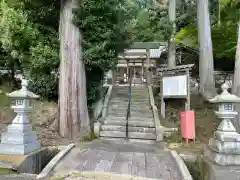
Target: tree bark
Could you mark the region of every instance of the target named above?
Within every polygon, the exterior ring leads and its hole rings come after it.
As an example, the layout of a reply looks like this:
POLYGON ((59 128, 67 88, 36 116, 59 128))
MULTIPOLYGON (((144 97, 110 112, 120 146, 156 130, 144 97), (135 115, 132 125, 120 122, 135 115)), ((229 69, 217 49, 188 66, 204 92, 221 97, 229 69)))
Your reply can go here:
POLYGON ((199 66, 200 86, 200 92, 205 99, 213 98, 216 94, 214 72, 213 55, 212 48, 211 31, 211 27, 209 15, 209 9, 208 0, 198 0, 197 8, 198 22, 198 32, 199 52, 199 66))
MULTIPOLYGON (((236 51, 235 62, 234 76, 233 80, 232 93, 238 96, 239 98, 240 96, 240 22, 239 20, 238 27, 238 35, 236 51)), ((238 117, 234 120, 236 121, 232 124, 234 124, 238 132, 240 132, 240 106, 238 103, 236 106, 236 110, 238 113, 238 117)))
POLYGON ((175 19, 176 21, 176 0, 169 0, 168 10, 169 16, 169 20, 172 24, 172 33, 169 39, 168 44, 168 67, 171 68, 175 67, 176 65, 176 50, 175 46, 173 42, 175 36, 176 26, 175 19))
POLYGON ((87 106, 86 87, 86 82, 85 67, 83 58, 82 41, 82 36, 80 31, 78 27, 73 24, 73 9, 77 7, 77 0, 61 0, 60 25, 59 29, 60 39, 60 67, 59 90, 59 128, 59 132, 61 136, 71 139, 74 139, 80 135, 81 136, 90 133, 90 124, 87 106))

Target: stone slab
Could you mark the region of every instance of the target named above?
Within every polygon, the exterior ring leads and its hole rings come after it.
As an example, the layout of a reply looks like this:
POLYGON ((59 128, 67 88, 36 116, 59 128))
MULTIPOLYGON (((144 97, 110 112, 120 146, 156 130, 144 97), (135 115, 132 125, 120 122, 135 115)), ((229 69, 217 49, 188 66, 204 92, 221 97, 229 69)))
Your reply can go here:
POLYGON ((111 141, 95 140, 95 141, 80 145, 79 152, 84 148, 90 149, 82 154, 72 156, 71 152, 61 160, 60 164, 62 165, 58 165, 53 169, 52 174, 54 176, 58 176, 60 173, 62 176, 66 176, 72 172, 80 172, 78 173, 87 172, 112 173, 116 175, 120 175, 120 179, 123 180, 124 175, 129 175, 140 179, 147 178, 170 180, 188 180, 183 178, 181 174, 178 166, 174 166, 175 161, 169 151, 164 151, 160 144, 132 143, 128 141, 111 141))
POLYGON ((57 164, 71 149, 76 145, 74 144, 70 144, 64 148, 49 162, 41 172, 42 173, 38 174, 37 179, 45 178, 49 176, 50 174, 50 172, 57 164))
POLYGON ((215 164, 209 160, 209 159, 205 157, 204 159, 205 165, 205 175, 204 180, 239 180, 240 178, 240 166, 223 166, 215 164))

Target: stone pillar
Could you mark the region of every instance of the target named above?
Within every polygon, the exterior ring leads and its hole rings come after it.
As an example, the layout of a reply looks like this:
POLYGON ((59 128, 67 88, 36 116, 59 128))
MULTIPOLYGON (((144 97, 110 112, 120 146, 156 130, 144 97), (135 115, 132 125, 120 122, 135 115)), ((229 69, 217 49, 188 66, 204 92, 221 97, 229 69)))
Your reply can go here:
POLYGON ((136 74, 135 62, 135 60, 133 64, 134 66, 134 71, 133 74, 134 72, 133 76, 134 84, 135 87, 136 74))
POLYGON ((127 59, 127 82, 129 82, 129 64, 127 59))
POLYGON ((141 72, 142 76, 141 78, 142 82, 143 85, 144 81, 144 61, 142 60, 141 72))
POLYGON ((112 85, 115 85, 117 80, 116 77, 116 69, 112 69, 112 85))
POLYGON ((151 85, 152 81, 151 83, 151 74, 150 69, 151 65, 150 67, 151 62, 150 57, 150 49, 146 49, 146 68, 147 80, 147 84, 150 85, 151 85))
POLYGON ((22 80, 22 88, 9 94, 7 94, 7 96, 14 99, 15 103, 12 107, 17 114, 10 125, 7 128, 6 132, 5 132, 1 135, 0 154, 24 155, 34 151, 40 149, 40 143, 38 142, 36 133, 33 131, 28 118, 31 108, 31 100, 40 97, 27 90, 27 84, 28 86, 27 80, 23 79, 22 80))
POLYGON ((214 137, 210 139, 209 143, 208 148, 206 148, 204 153, 205 157, 207 157, 214 163, 219 165, 223 165, 227 166, 232 165, 238 165, 240 169, 240 134, 237 133, 231 121, 232 120, 233 120, 238 113, 234 110, 234 103, 238 103, 240 102, 240 98, 236 96, 231 94, 227 91, 229 87, 228 86, 227 84, 223 84, 222 87, 223 92, 212 99, 210 99, 210 102, 219 104, 218 105, 218 110, 216 111, 215 112, 218 118, 223 120, 222 121, 218 128, 214 133, 214 137))

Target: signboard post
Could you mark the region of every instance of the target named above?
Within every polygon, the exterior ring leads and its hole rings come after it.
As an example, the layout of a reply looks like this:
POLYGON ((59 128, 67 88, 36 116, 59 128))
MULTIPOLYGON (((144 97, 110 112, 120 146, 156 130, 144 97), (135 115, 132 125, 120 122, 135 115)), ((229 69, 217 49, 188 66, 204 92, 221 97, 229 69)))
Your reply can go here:
POLYGON ((165 117, 165 99, 170 98, 176 98, 185 99, 185 111, 190 110, 190 79, 189 70, 195 65, 191 64, 189 65, 177 66, 174 68, 164 68, 160 69, 161 83, 160 87, 161 97, 161 114, 164 119, 165 117))

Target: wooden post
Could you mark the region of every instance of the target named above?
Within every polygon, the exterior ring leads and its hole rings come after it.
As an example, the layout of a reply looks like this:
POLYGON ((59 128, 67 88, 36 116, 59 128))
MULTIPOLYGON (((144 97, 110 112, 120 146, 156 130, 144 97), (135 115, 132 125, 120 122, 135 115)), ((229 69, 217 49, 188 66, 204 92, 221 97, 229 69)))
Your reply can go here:
POLYGON ((164 119, 165 117, 165 104, 163 92, 163 73, 160 73, 161 81, 160 80, 160 85, 161 99, 161 115, 164 119))
POLYGON ((187 95, 185 105, 185 109, 186 111, 190 110, 190 92, 191 94, 190 89, 190 80, 189 69, 186 70, 187 80, 187 95))

